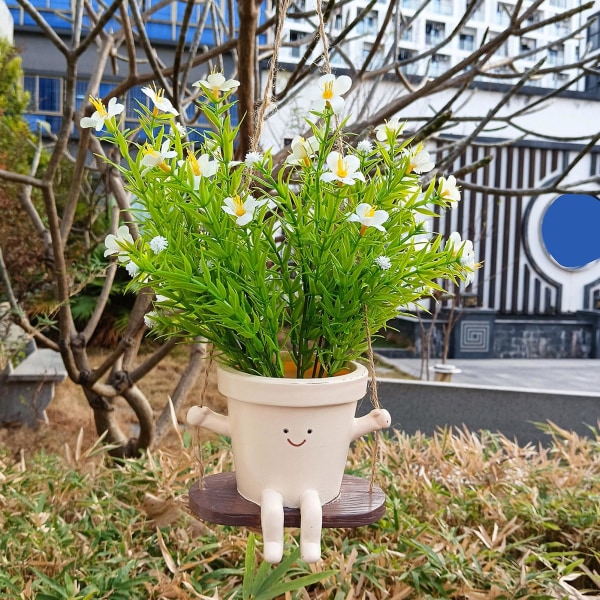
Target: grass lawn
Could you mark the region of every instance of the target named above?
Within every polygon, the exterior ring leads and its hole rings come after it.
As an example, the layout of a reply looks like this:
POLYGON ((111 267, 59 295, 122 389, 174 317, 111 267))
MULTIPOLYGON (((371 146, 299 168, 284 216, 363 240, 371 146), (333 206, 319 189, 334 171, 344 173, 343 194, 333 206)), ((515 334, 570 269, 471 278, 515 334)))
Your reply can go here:
MULTIPOLYGON (((375 525, 356 529, 323 531, 323 562, 310 566, 297 560, 275 577, 277 583, 319 572, 332 570, 323 580, 278 597, 311 599, 448 598, 475 600, 502 598, 600 598, 600 438, 586 439, 554 430, 553 443, 546 448, 516 446, 505 438, 491 434, 441 431, 433 437, 392 434, 381 442, 375 479, 388 495, 386 516, 375 525)), ((202 467, 208 473, 232 468, 228 442, 216 438, 200 445, 186 432, 178 444, 117 466, 109 464, 101 444, 87 445, 83 437, 60 453, 14 452, 0 446, 0 597, 47 599, 70 598, 271 598, 241 590, 246 559, 247 580, 255 554, 245 552, 254 535, 247 530, 206 524, 195 519, 187 510, 187 492, 202 467)), ((369 477, 371 448, 368 439, 354 445, 348 467, 350 473, 369 477)), ((286 554, 294 556, 297 531, 289 529, 286 554)), ((259 569, 261 538, 256 535, 256 562, 259 569)), ((273 570, 264 565, 261 577, 273 570)))

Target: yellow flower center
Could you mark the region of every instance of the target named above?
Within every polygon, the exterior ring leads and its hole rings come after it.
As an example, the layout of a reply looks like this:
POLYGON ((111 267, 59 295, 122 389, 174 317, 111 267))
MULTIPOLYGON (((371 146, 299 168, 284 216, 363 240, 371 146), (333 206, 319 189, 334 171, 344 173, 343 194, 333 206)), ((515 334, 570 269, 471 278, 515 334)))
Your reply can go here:
POLYGON ((157 162, 157 166, 165 173, 170 173, 171 169, 165 162, 162 158, 162 155, 153 148, 146 143, 144 150, 145 154, 148 154, 154 158, 160 160, 160 162, 157 162))
POLYGON ((328 100, 332 98, 333 96, 333 81, 324 84, 324 88, 323 93, 322 95, 323 99, 328 100))
POLYGON ((188 149, 188 154, 187 159, 190 164, 191 167, 194 175, 196 176, 200 176, 201 174, 201 170, 198 162, 193 152, 188 149))
POLYGON ((162 90, 155 90, 155 102, 153 110, 153 116, 157 116, 159 114, 159 110, 158 106, 162 101, 164 97, 164 90, 160 89, 162 90))
POLYGON ((375 217, 374 216, 375 212, 375 208, 373 206, 369 206, 369 208, 365 210, 364 217, 369 218, 375 217))
POLYGON ((99 98, 95 98, 91 96, 90 95, 89 99, 92 104, 101 117, 108 117, 108 113, 102 102, 99 98))
POLYGON ((345 178, 348 174, 348 170, 345 162, 342 156, 341 155, 338 159, 337 170, 337 176, 341 178, 345 178))
POLYGON ((233 198, 235 209, 236 216, 239 217, 243 216, 246 212, 245 207, 244 209, 243 203, 239 195, 235 195, 233 198))

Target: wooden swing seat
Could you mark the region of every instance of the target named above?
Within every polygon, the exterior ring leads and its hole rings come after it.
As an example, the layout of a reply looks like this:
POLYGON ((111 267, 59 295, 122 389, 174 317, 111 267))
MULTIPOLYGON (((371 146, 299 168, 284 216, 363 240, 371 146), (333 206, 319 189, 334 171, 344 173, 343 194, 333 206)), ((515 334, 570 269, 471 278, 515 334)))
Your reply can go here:
MULTIPOLYGON (((237 491, 235 472, 229 472, 207 476, 192 486, 189 492, 189 505, 193 514, 204 521, 223 525, 242 526, 261 528, 260 506, 243 498, 237 491)), ((371 491, 369 481, 355 476, 344 475, 339 496, 322 507, 322 527, 327 528, 340 528, 364 526, 378 521, 385 514, 385 493, 376 485, 371 491)), ((300 527, 300 510, 296 508, 284 508, 284 527, 300 527)))

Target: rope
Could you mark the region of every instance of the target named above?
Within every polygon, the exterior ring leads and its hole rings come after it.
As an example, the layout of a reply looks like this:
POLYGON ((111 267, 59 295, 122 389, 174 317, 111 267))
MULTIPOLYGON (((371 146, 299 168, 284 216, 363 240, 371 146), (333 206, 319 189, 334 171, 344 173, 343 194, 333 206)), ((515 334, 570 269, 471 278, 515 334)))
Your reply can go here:
MULTIPOLYGON (((364 304, 365 322, 369 367, 371 391, 371 400, 375 409, 380 409, 380 405, 378 399, 377 385, 375 369, 374 356, 371 340, 371 335, 368 320, 368 315, 367 306, 364 304)), ((323 49, 324 69, 327 74, 331 74, 331 67, 329 59, 329 48, 328 39, 326 33, 321 0, 316 0, 316 12, 318 20, 319 33, 323 49)), ((371 469, 369 485, 369 492, 373 494, 375 476, 376 462, 379 451, 379 432, 375 431, 371 460, 371 469)), ((339 153, 343 155, 343 144, 341 136, 338 131, 336 143, 339 153)), ((335 117, 336 129, 339 129, 339 120, 336 114, 335 117)))
MULTIPOLYGON (((209 343, 207 346, 209 349, 209 354, 208 363, 205 368, 203 387, 200 394, 199 402, 201 407, 203 407, 208 386, 210 373, 213 361, 213 357, 214 345, 209 343)), ((202 488, 202 484, 205 473, 205 469, 202 454, 202 444, 199 443, 199 427, 196 427, 196 437, 194 445, 196 449, 195 455, 198 463, 199 481, 200 488, 202 488)))
POLYGON ((273 48, 273 54, 271 60, 262 102, 257 113, 255 123, 255 132, 250 145, 251 151, 255 152, 258 147, 267 108, 272 105, 272 91, 273 83, 278 62, 278 56, 280 47, 285 16, 291 0, 282 0, 278 6, 279 14, 276 26, 276 33, 273 48))
POLYGON ((316 0, 316 13, 318 18, 319 28, 319 34, 321 41, 323 49, 324 69, 327 74, 331 74, 331 67, 329 59, 329 45, 327 36, 325 30, 324 17, 323 17, 321 0, 316 0))
MULTIPOLYGON (((374 354, 372 346, 370 328, 368 322, 368 313, 366 304, 364 305, 365 321, 365 325, 367 340, 367 347, 368 355, 371 392, 371 400, 375 409, 380 409, 380 404, 379 404, 375 369, 374 354)), ((371 463, 371 469, 369 487, 369 492, 372 493, 373 491, 375 476, 376 461, 379 450, 379 431, 374 431, 374 442, 372 450, 371 463)))
MULTIPOLYGON (((321 0, 316 0, 316 12, 318 19, 318 28, 323 50, 324 70, 327 75, 332 73, 329 57, 329 46, 328 37, 325 31, 325 26, 321 0)), ((338 133, 336 136, 336 146, 340 155, 343 155, 343 143, 341 135, 339 132, 339 126, 340 122, 338 116, 334 114, 334 122, 338 133)))

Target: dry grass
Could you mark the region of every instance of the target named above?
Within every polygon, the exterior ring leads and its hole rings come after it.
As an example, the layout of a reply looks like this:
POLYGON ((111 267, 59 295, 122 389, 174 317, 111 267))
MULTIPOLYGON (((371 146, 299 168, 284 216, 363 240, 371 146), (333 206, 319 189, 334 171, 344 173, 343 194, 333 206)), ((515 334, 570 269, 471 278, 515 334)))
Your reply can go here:
MULTIPOLYGON (((441 431, 433 436, 395 434, 381 443, 376 480, 388 496, 386 516, 376 525, 350 530, 325 531, 323 561, 314 567, 297 560, 286 575, 292 579, 328 569, 334 572, 323 581, 288 594, 284 598, 349 600, 366 599, 429 599, 492 600, 500 598, 600 599, 600 437, 581 438, 549 426, 553 442, 549 447, 518 446, 502 436, 464 431, 441 431)), ((197 433, 181 428, 185 406, 165 444, 140 459, 109 465, 104 449, 98 444, 90 411, 75 385, 66 382, 60 385, 48 412, 51 425, 34 432, 23 429, 0 430, 0 598, 42 600, 92 598, 242 598, 245 553, 250 538, 247 530, 200 523, 187 509, 187 491, 200 472, 199 456, 207 472, 231 469, 229 445, 217 438, 196 439, 197 433)), ((171 357, 144 382, 157 413, 164 406, 174 372, 182 368, 181 356, 171 357)), ((352 450, 347 471, 364 476, 369 476, 371 451, 368 440, 360 440, 352 450)), ((207 403, 218 409, 222 404, 211 374, 207 403)), ((296 547, 295 531, 289 531, 287 555, 296 547)), ((132 420, 127 407, 119 408, 125 423, 132 420)), ((198 401, 201 382, 189 401, 198 401)))
MULTIPOLYGON (((387 515, 376 525, 352 530, 329 530, 324 535, 324 560, 316 567, 297 562, 288 574, 292 577, 332 568, 335 575, 287 597, 308 599, 447 598, 478 600, 501 598, 600 598, 600 439, 584 439, 554 429, 554 442, 549 448, 519 447, 501 436, 443 431, 432 437, 396 435, 381 443, 377 479, 388 495, 387 515)), ((187 512, 186 492, 197 476, 199 463, 187 433, 177 445, 116 466, 107 464, 103 450, 95 445, 85 449, 82 435, 62 459, 56 455, 14 456, 0 450, 0 589, 8 590, 2 598, 84 598, 84 590, 94 598, 240 598, 247 530, 203 524, 187 512)), ((229 448, 217 439, 203 444, 201 455, 207 472, 230 468, 229 448)), ((370 448, 363 440, 352 451, 348 470, 368 477, 370 448)), ((292 530, 288 536, 289 553, 296 544, 292 530)))

